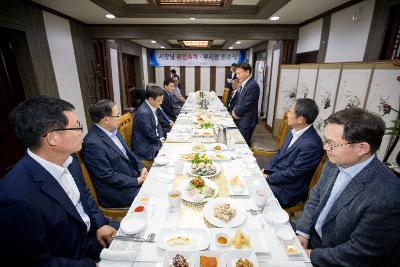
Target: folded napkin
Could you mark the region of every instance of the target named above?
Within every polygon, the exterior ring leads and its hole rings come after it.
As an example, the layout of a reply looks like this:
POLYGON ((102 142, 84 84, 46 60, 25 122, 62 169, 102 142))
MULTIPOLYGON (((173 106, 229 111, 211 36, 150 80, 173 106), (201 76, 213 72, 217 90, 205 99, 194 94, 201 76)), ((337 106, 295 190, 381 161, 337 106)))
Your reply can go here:
POLYGON ((135 260, 137 256, 137 252, 134 250, 127 250, 123 251, 113 250, 105 248, 101 252, 100 257, 102 260, 117 261, 133 261, 135 260))

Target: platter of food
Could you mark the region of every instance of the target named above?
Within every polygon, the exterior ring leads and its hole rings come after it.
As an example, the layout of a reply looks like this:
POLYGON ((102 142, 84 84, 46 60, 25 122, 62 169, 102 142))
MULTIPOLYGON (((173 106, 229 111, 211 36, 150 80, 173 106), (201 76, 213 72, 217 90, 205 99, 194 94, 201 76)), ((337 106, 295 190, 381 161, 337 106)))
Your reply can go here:
POLYGON ((164 255, 162 263, 162 267, 193 267, 195 266, 194 261, 194 252, 188 251, 166 251, 164 255))
POLYGON ((213 225, 217 227, 236 227, 240 225, 245 221, 246 217, 246 213, 237 203, 234 199, 226 198, 216 198, 211 200, 206 203, 203 209, 203 215, 206 220, 213 225))
POLYGON ((188 171, 189 174, 193 176, 200 176, 206 178, 214 177, 215 176, 219 174, 221 170, 220 166, 214 162, 205 154, 196 154, 191 161, 191 166, 189 170, 188 171))
POLYGON ((259 265, 255 254, 254 251, 245 251, 235 250, 233 251, 228 251, 226 254, 226 258, 227 266, 244 267, 258 267, 259 265))
POLYGON ((157 246, 162 249, 170 250, 189 251, 203 250, 209 248, 209 232, 207 229, 189 228, 163 228, 157 236, 155 241, 157 246))
POLYGON ((196 143, 198 144, 193 144, 192 149, 195 152, 202 152, 207 150, 207 146, 201 143, 196 143))
POLYGON ((225 257, 225 255, 223 251, 200 251, 195 253, 195 266, 198 267, 214 267, 218 266, 218 267, 222 266, 226 266, 225 257))
POLYGON ((222 151, 227 149, 227 146, 225 144, 219 143, 214 143, 216 144, 211 144, 210 146, 210 150, 217 151, 222 151))
POLYGON ((186 201, 197 203, 201 203, 209 201, 211 199, 216 197, 218 193, 218 187, 216 183, 206 178, 197 177, 195 178, 191 178, 183 180, 179 185, 179 189, 182 193, 182 199, 186 201))
POLYGON ((218 161, 224 161, 231 160, 231 156, 226 154, 220 153, 211 153, 207 155, 209 156, 208 157, 213 160, 218 161))
POLYGON ((241 177, 237 175, 234 176, 229 179, 229 177, 227 183, 228 186, 228 190, 230 195, 249 195, 249 191, 246 183, 244 179, 241 177))

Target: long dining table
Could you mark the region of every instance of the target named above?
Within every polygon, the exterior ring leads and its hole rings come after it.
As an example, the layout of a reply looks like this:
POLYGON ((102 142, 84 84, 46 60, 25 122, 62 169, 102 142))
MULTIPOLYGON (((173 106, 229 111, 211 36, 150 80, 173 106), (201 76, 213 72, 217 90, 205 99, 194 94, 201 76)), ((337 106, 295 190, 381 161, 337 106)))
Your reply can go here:
POLYGON ((123 237, 114 239, 108 249, 102 249, 100 267, 161 266, 170 266, 170 256, 180 253, 192 257, 189 266, 200 266, 197 258, 201 255, 215 255, 224 260, 217 266, 235 266, 231 260, 238 250, 232 246, 220 247, 215 244, 215 234, 221 232, 230 233, 232 238, 237 228, 239 228, 250 237, 252 246, 243 249, 243 258, 252 254, 253 266, 312 266, 309 259, 296 237, 289 223, 277 224, 265 217, 269 209, 279 210, 283 211, 268 185, 253 155, 223 104, 213 92, 203 92, 201 98, 199 92, 190 94, 166 140, 163 145, 151 169, 147 178, 124 219, 134 219, 136 215, 135 209, 139 206, 145 207, 146 226, 135 237, 149 238, 153 233, 156 242, 137 242, 134 238, 130 238, 119 229, 117 235, 123 237), (232 200, 245 217, 238 227, 231 228, 218 228, 205 218, 205 208, 207 204, 181 200, 179 211, 170 211, 168 193, 174 189, 180 189, 183 182, 191 177, 191 162, 183 159, 181 155, 189 155, 199 148, 212 150, 197 153, 224 155, 224 160, 215 160, 218 166, 218 173, 215 177, 211 178, 218 187, 217 198, 232 200), (201 233, 201 238, 209 242, 199 250, 194 246, 189 249, 180 247, 164 249, 160 244, 161 235, 186 232, 201 233), (226 128, 226 150, 212 151, 218 139, 212 127, 208 129, 199 129, 199 120, 207 119, 217 130, 219 126, 226 128), (246 194, 235 194, 229 186, 229 181, 236 176, 240 177, 246 186, 246 194), (259 209, 255 202, 255 192, 261 188, 267 193, 268 199, 264 209, 259 209), (290 233, 291 240, 282 240, 278 232, 290 233), (291 244, 298 251, 292 255, 287 249, 287 244, 291 244), (207 109, 201 109, 200 102, 203 98, 207 103, 207 109))

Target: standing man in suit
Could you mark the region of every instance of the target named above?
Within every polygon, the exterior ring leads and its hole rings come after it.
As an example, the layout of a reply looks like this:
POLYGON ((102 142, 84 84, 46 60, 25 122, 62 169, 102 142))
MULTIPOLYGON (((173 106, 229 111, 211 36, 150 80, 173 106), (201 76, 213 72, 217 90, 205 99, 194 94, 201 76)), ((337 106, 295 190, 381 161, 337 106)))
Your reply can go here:
POLYGON ((0 246, 0 256, 2 266, 48 266, 55 267, 62 266, 95 267, 100 252, 103 247, 110 243, 117 230, 107 225, 108 221, 97 208, 83 179, 79 162, 76 157, 71 155, 81 149, 83 128, 77 119, 73 105, 63 100, 54 97, 38 96, 20 103, 12 113, 11 118, 17 137, 28 147, 27 152, 4 178, 0 183, 0 227, 2 231, 0 246))
POLYGON ((163 131, 160 118, 157 113, 157 111, 163 101, 164 90, 158 86, 152 86, 147 88, 146 93, 146 99, 139 108, 135 115, 133 136, 132 139, 132 146, 134 151, 140 160, 153 160, 157 155, 166 136, 163 131))
POLYGON ((162 109, 167 116, 173 121, 175 121, 177 117, 174 107, 174 103, 175 101, 174 97, 173 92, 175 89, 175 84, 173 80, 171 79, 166 79, 163 84, 164 88, 164 97, 163 101, 161 105, 162 109))
POLYGON ((251 145, 251 138, 254 130, 258 121, 258 101, 260 93, 259 87, 255 80, 251 76, 252 67, 247 63, 237 65, 236 70, 236 74, 238 79, 242 86, 239 93, 237 102, 232 112, 232 115, 239 130, 249 146, 251 145))
POLYGON ((325 140, 324 148, 329 159, 325 165, 318 183, 313 189, 300 219, 296 224, 298 238, 310 257, 313 266, 399 266, 400 236, 400 180, 381 162, 377 159, 376 152, 379 148, 385 131, 385 124, 379 116, 357 108, 349 108, 333 114, 325 120, 325 140))
POLYGON ((82 150, 83 159, 88 169, 94 184, 101 206, 109 208, 116 208, 129 207, 131 203, 139 191, 141 186, 147 177, 147 170, 130 149, 118 130, 118 126, 120 114, 117 105, 110 100, 104 99, 92 105, 88 110, 92 120, 95 124, 89 129, 88 133, 84 139, 82 150))
POLYGON ((231 114, 233 109, 235 106, 236 105, 239 93, 238 93, 240 89, 241 85, 240 87, 239 80, 236 78, 235 77, 232 81, 232 89, 233 91, 231 93, 227 108, 227 111, 231 114))
POLYGON ((264 166, 263 171, 267 176, 267 180, 270 187, 281 206, 285 208, 293 206, 306 199, 310 181, 322 157, 323 153, 322 141, 312 124, 318 116, 318 108, 316 104, 312 99, 304 98, 300 98, 291 106, 287 114, 289 127, 293 129, 288 132, 282 146, 269 162, 264 166))
POLYGON ((233 90, 232 85, 232 80, 237 78, 236 74, 236 70, 237 64, 235 63, 234 62, 231 66, 229 73, 228 71, 227 80, 227 85, 230 90, 233 90))

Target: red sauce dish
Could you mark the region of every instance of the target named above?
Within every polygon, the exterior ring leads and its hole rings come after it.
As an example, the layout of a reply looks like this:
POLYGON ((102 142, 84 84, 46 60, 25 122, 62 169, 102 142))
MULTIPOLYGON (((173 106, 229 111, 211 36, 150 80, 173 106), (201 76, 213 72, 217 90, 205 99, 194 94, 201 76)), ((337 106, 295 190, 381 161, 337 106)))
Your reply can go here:
POLYGON ((133 211, 134 212, 143 212, 145 208, 146 207, 139 205, 141 206, 136 206, 133 211))

